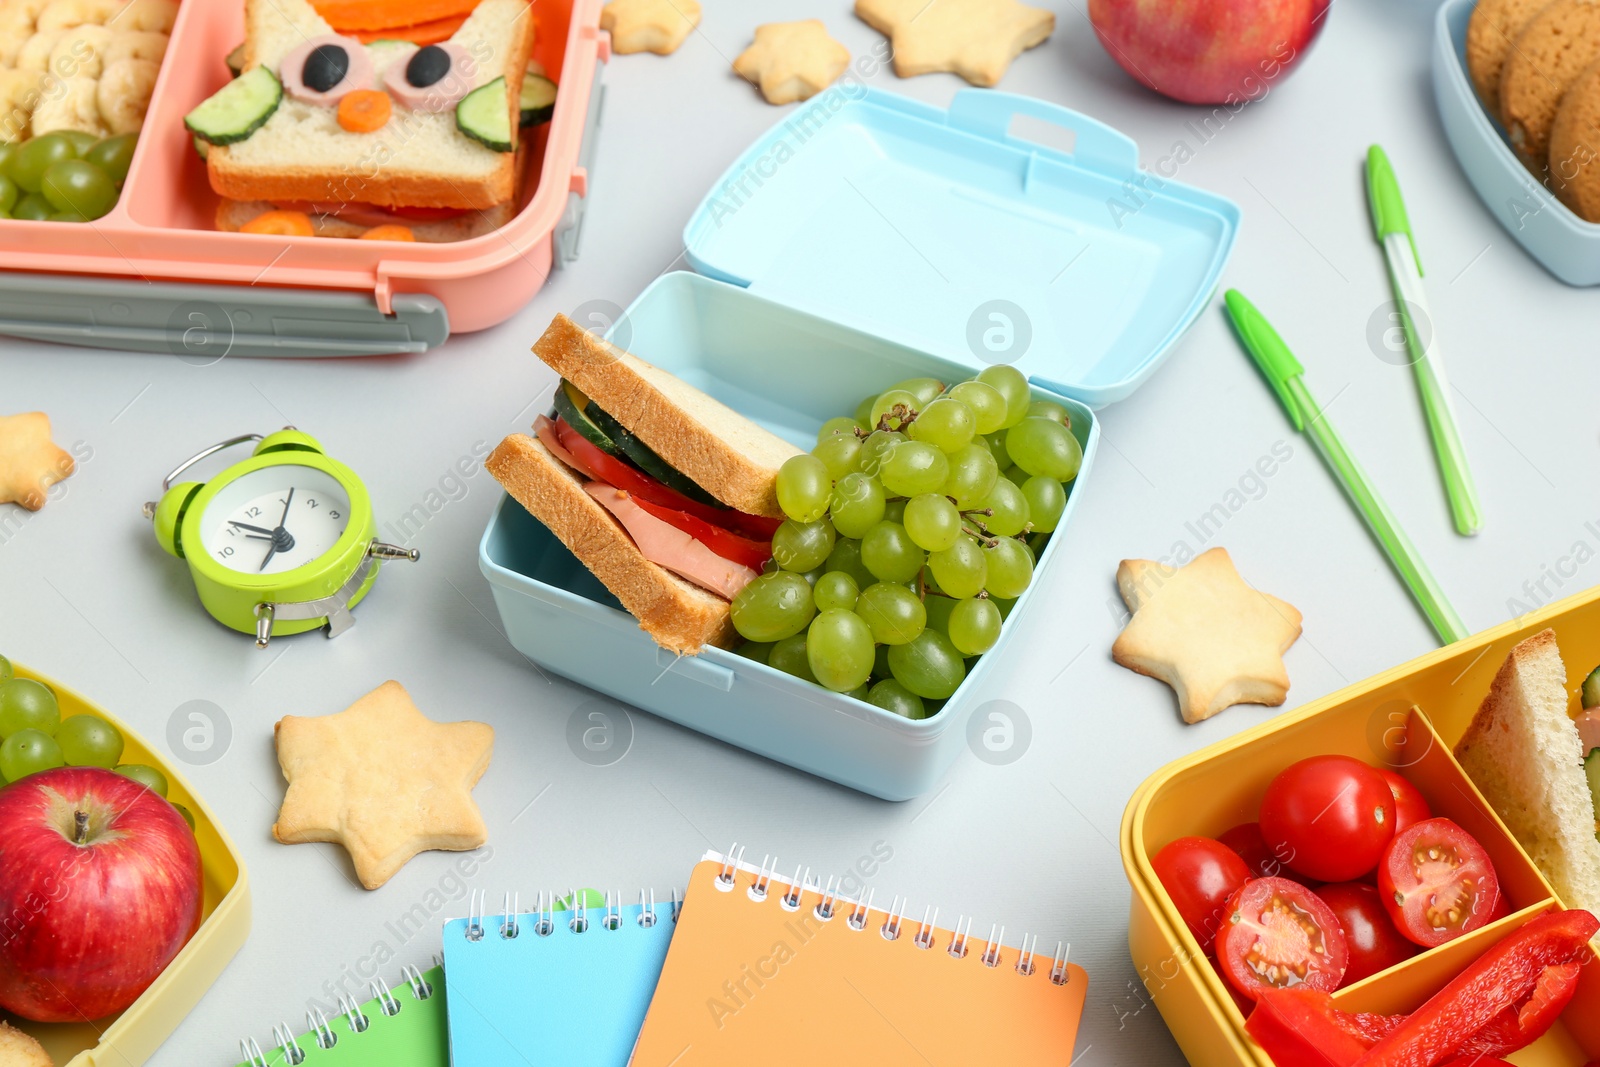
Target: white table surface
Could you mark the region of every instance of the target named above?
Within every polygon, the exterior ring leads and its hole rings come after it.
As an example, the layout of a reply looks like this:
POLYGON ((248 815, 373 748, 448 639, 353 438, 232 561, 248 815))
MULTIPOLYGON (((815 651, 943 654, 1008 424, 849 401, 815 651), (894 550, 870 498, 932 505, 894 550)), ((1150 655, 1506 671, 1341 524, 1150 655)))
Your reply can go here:
MULTIPOLYGON (((1233 341, 1218 307, 1206 311, 1163 369, 1132 399, 1102 412, 1105 446, 1043 596, 1058 606, 1017 640, 989 695, 1021 705, 1033 724, 1031 748, 1012 765, 990 766, 966 754, 930 797, 897 805, 866 798, 633 711, 631 750, 610 767, 582 763, 566 744, 568 717, 594 693, 538 675, 504 640, 475 550, 500 490, 481 469, 417 534, 423 564, 389 569, 346 637, 285 639, 264 653, 199 610, 184 566, 160 552, 139 510, 169 466, 215 439, 295 423, 366 477, 384 524, 423 500, 460 458, 522 426, 552 376, 527 350, 552 315, 598 299, 624 306, 658 274, 681 263, 683 221, 731 159, 781 115, 727 69, 759 22, 820 15, 857 57, 880 39, 839 0, 707 0, 703 26, 674 57, 618 56, 606 73, 609 95, 581 258, 508 323, 416 358, 277 362, 234 358, 201 368, 176 359, 0 341, 0 411, 48 411, 59 442, 88 453, 58 499, 30 518, 0 507, 0 650, 103 703, 161 747, 179 706, 200 699, 223 709, 233 737, 222 757, 187 771, 240 846, 255 890, 254 930, 240 955, 150 1063, 156 1067, 235 1063, 239 1037, 300 1023, 325 980, 366 969, 377 952, 425 965, 440 945, 432 932, 400 940, 387 925, 440 889, 464 912, 451 854, 424 854, 376 893, 361 890, 337 846, 277 846, 269 833, 283 789, 270 734, 280 715, 332 713, 391 676, 434 718, 486 720, 498 731, 494 762, 477 790, 494 850, 471 881, 497 901, 502 889, 679 886, 700 852, 737 841, 823 872, 842 872, 876 849, 893 852, 870 879, 880 901, 898 893, 1053 943, 1065 939, 1091 976, 1079 1064, 1178 1064, 1182 1058, 1159 1017, 1137 994, 1126 942, 1127 888, 1115 840, 1129 793, 1161 764, 1278 714, 1276 709, 1238 706, 1199 726, 1183 726, 1168 688, 1111 663, 1117 560, 1225 544, 1248 580, 1303 610, 1305 635, 1287 654, 1291 708, 1435 647, 1435 638, 1329 475, 1233 341), (1281 441, 1293 455, 1205 542, 1185 525, 1220 502, 1281 441)), ((1600 580, 1600 455, 1595 428, 1594 294, 1559 285, 1519 249, 1477 201, 1443 140, 1428 78, 1433 5, 1425 0, 1341 0, 1304 65, 1197 151, 1178 177, 1236 200, 1245 219, 1224 283, 1246 290, 1299 352, 1315 389, 1474 631, 1600 580), (1470 541, 1453 534, 1410 374, 1369 347, 1369 325, 1390 300, 1363 193, 1361 160, 1373 140, 1388 148, 1408 199, 1484 505, 1486 531, 1470 541)), ((1065 0, 1053 39, 1016 62, 1001 87, 1079 108, 1129 133, 1151 164, 1201 113, 1146 93, 1102 52, 1078 0, 1065 0)), ((885 69, 871 83, 943 105, 961 84, 951 75, 902 81, 885 69)))

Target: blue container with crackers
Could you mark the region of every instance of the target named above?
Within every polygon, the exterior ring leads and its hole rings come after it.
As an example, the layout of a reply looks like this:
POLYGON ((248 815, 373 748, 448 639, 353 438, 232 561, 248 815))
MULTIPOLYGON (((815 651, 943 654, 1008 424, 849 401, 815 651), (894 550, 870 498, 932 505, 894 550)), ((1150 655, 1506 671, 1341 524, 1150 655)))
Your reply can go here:
MULTIPOLYGON (((1005 613, 986 642, 899 645, 872 623, 876 648, 869 682, 947 660, 946 684, 875 702, 844 666, 806 645, 799 662, 779 659, 792 635, 760 634, 744 584, 722 584, 741 567, 710 559, 673 529, 641 537, 638 511, 669 500, 589 445, 618 445, 647 472, 661 461, 695 502, 673 493, 669 505, 703 513, 703 501, 734 509, 782 555, 783 526, 796 526, 788 462, 856 413, 882 429, 896 424, 890 387, 1012 380, 1027 421, 1071 456, 1041 529, 1063 529, 1098 448, 1096 407, 1125 398, 1156 369, 1210 298, 1235 240, 1240 212, 1230 201, 1176 182, 1156 182, 1138 170, 1135 143, 1099 121, 1037 99, 965 89, 944 110, 888 92, 839 85, 816 96, 750 147, 714 186, 685 228, 687 255, 695 269, 658 278, 600 340, 559 318, 534 350, 564 378, 536 436, 510 436, 487 464, 509 491, 482 538, 479 558, 512 645, 539 665, 640 708, 768 757, 885 799, 906 800, 932 789, 982 724, 1004 711, 983 707, 986 679, 1018 627, 1046 624, 1028 581, 998 593, 993 569, 986 590, 1005 613), (1011 134, 1018 115, 1062 127, 1075 138, 1069 153, 1011 134), (1034 413, 1055 419, 1056 430, 1036 426, 1034 413)), ((875 551, 842 521, 839 497, 847 478, 836 473, 826 560, 809 575, 817 583, 853 568, 861 582, 839 578, 831 596, 875 592, 891 607, 907 598, 874 568, 837 554, 875 551)), ((899 582, 921 594, 961 580, 927 552, 928 566, 899 582)), ((1052 534, 1032 534, 1025 567, 1036 579, 1060 554, 1052 534)), ((891 500, 887 549, 893 552, 912 502, 891 500)), ((743 582, 789 582, 769 564, 743 582)), ((980 513, 1002 533, 995 508, 980 513)), ((711 542, 740 543, 712 530, 711 542)))

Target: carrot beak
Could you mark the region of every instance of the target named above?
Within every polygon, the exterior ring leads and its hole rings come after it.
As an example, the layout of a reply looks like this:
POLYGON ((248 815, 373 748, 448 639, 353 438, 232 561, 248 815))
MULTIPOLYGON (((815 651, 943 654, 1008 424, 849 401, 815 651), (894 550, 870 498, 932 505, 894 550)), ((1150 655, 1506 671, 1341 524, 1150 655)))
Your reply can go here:
POLYGON ((337 118, 341 128, 354 133, 369 133, 382 129, 390 119, 392 112, 392 100, 385 91, 370 89, 358 89, 347 94, 340 100, 337 110, 337 118))

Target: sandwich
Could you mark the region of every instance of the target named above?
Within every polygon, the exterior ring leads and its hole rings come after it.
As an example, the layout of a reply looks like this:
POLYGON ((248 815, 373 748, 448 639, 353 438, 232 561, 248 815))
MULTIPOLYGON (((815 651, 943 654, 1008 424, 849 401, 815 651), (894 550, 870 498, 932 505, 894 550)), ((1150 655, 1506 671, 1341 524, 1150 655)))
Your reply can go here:
POLYGON ((516 214, 522 165, 519 148, 524 86, 535 29, 528 0, 480 0, 450 37, 432 45, 384 38, 370 42, 336 31, 307 0, 245 0, 246 36, 236 78, 186 116, 186 125, 203 147, 210 185, 222 198, 216 219, 219 229, 336 237, 386 236, 427 241, 461 240, 482 235, 508 222, 516 214))
POLYGON ((1579 727, 1570 713, 1566 674, 1553 630, 1545 629, 1514 647, 1494 678, 1491 689, 1453 752, 1465 771, 1549 881, 1565 906, 1600 913, 1600 843, 1596 836, 1595 799, 1583 766, 1584 750, 1579 727))
POLYGON ((730 649, 740 643, 730 616, 730 602, 770 561, 772 535, 783 521, 775 490, 778 468, 801 451, 692 386, 584 330, 559 314, 532 350, 559 375, 553 411, 536 420, 533 435, 513 434, 504 439, 486 461, 486 468, 528 512, 541 522, 602 582, 659 645, 676 653, 695 654, 706 644, 730 649))

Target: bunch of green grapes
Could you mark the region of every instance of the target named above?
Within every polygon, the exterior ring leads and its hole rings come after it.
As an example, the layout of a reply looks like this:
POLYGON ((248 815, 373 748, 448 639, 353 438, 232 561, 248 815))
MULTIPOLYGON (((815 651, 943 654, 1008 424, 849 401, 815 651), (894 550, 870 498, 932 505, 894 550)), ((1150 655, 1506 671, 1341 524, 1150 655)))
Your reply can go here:
POLYGON ((747 642, 738 652, 797 676, 916 720, 932 714, 960 686, 972 661, 995 645, 1010 607, 1031 583, 1036 556, 1059 522, 1083 456, 1064 406, 1033 399, 1025 377, 1012 366, 996 366, 952 387, 930 377, 907 380, 863 400, 853 414, 825 422, 812 452, 787 461, 777 475, 777 495, 786 520, 773 537, 774 563, 732 601, 732 622, 747 642))

